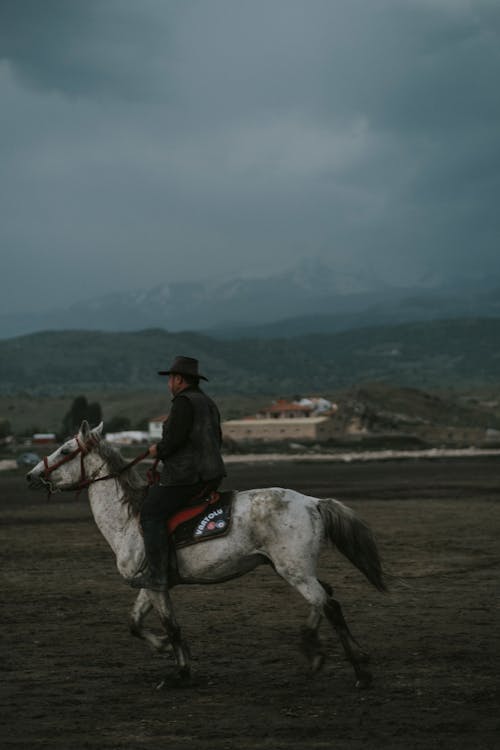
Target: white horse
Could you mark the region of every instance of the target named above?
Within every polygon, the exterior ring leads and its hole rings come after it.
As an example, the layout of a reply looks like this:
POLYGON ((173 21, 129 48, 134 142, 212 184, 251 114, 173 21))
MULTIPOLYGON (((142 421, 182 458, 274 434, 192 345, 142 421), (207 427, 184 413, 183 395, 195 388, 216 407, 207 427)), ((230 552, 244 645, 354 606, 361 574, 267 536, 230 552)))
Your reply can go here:
MULTIPOLYGON (((304 597, 310 606, 310 613, 301 634, 302 649, 315 672, 322 667, 325 656, 317 633, 324 614, 338 634, 346 655, 355 670, 357 687, 367 687, 373 678, 365 665, 368 659, 351 634, 331 587, 316 578, 316 566, 322 542, 329 539, 380 591, 386 590, 379 555, 370 529, 352 510, 336 500, 313 498, 288 489, 268 488, 235 493, 230 530, 226 535, 177 550, 177 570, 171 584, 210 584, 229 580, 247 573, 260 564, 270 564, 277 573, 304 597)), ((117 450, 101 438, 102 424, 92 430, 84 421, 78 434, 45 458, 26 475, 31 487, 44 486, 51 491, 74 491, 87 486, 91 508, 96 524, 115 554, 118 571, 128 581, 144 567, 144 548, 138 518, 145 485, 136 471, 128 466, 117 450)), ((189 650, 182 638, 169 594, 141 589, 130 614, 131 633, 143 639, 159 652, 173 651, 182 681, 190 680, 189 650), (166 633, 160 636, 143 627, 144 618, 153 608, 159 616, 166 633)))

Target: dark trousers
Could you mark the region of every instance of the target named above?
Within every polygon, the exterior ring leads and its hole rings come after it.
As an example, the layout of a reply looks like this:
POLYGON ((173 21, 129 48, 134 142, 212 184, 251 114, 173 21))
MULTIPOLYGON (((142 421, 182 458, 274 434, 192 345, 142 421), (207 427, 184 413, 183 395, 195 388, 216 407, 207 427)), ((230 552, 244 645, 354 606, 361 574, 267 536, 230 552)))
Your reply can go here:
POLYGON ((180 509, 199 502, 213 491, 217 489, 221 482, 221 477, 204 482, 199 482, 193 485, 171 486, 154 485, 149 488, 141 510, 140 519, 143 528, 159 525, 164 525, 166 521, 180 509))
POLYGON ((149 489, 142 507, 140 518, 143 535, 148 573, 135 581, 135 588, 149 588, 155 590, 164 590, 167 585, 168 547, 168 538, 166 522, 177 510, 190 505, 194 505, 206 497, 219 486, 222 478, 186 486, 171 486, 153 485, 149 489))

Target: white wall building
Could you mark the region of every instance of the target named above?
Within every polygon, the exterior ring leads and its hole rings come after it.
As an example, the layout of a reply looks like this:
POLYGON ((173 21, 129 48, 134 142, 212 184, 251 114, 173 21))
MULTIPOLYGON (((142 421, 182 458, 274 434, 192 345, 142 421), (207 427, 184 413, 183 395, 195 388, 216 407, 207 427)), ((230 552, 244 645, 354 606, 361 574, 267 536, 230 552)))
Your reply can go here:
POLYGON ((141 444, 149 442, 149 432, 134 430, 130 430, 113 433, 106 433, 105 437, 108 442, 120 445, 124 445, 141 444))
POLYGON ((167 415, 161 415, 151 419, 149 422, 149 440, 156 441, 162 438, 162 434, 163 422, 167 419, 167 415))
POLYGON ((241 420, 228 420, 222 424, 223 435, 237 442, 253 441, 272 442, 291 440, 314 442, 323 442, 334 436, 334 421, 329 417, 317 417, 311 416, 309 417, 245 419, 241 420))

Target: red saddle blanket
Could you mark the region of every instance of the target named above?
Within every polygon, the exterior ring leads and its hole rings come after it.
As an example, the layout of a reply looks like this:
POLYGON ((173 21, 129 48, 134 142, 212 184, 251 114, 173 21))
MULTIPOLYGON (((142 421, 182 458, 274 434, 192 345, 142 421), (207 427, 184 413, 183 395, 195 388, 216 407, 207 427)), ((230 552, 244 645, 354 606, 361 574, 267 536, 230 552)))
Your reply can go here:
POLYGON ((227 534, 230 527, 231 515, 234 492, 227 491, 222 493, 212 492, 210 496, 195 506, 184 508, 169 519, 167 525, 169 535, 174 542, 176 548, 190 545, 227 534))

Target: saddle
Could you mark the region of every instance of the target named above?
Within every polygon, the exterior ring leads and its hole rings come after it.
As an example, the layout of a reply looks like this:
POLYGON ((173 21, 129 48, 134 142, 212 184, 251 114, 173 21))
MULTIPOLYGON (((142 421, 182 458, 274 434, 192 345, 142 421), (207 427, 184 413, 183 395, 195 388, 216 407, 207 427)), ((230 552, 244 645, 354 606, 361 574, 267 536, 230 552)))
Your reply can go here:
POLYGON ((234 491, 214 492, 195 506, 184 508, 172 516, 167 522, 167 529, 170 540, 173 544, 168 546, 178 549, 222 536, 228 533, 230 526, 234 491))

